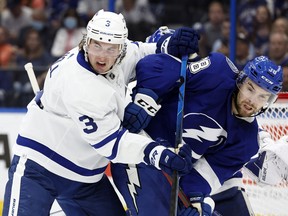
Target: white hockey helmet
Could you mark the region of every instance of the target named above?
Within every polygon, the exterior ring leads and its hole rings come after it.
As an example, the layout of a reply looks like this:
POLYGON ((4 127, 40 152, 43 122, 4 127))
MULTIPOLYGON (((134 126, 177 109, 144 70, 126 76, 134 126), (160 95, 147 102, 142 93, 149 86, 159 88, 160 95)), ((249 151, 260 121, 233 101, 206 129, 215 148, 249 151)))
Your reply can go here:
POLYGON ((86 44, 88 45, 90 39, 92 39, 103 42, 113 44, 118 44, 123 45, 128 36, 128 29, 127 29, 125 20, 122 14, 118 14, 101 9, 97 12, 89 22, 87 25, 87 39, 86 44))

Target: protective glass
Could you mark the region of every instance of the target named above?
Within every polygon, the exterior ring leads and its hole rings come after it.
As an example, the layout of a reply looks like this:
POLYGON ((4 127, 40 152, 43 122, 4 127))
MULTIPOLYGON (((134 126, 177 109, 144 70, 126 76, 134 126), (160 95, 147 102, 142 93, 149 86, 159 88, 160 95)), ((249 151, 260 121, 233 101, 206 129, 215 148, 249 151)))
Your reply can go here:
POLYGON ((267 91, 262 88, 252 81, 251 79, 247 78, 242 82, 237 84, 239 91, 247 98, 254 102, 257 106, 265 108, 267 107, 277 99, 277 95, 274 95, 267 91))
POLYGON ((90 43, 87 50, 88 53, 96 56, 113 57, 117 57, 120 53, 119 45, 118 47, 108 47, 107 49, 102 47, 100 44, 94 43, 90 43))

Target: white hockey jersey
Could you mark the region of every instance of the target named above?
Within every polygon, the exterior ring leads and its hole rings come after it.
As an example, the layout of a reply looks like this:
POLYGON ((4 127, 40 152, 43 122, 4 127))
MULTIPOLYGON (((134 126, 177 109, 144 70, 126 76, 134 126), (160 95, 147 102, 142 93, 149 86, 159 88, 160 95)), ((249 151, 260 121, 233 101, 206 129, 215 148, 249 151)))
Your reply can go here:
POLYGON ((128 41, 127 53, 120 65, 115 65, 106 76, 97 74, 85 60, 83 51, 78 52, 78 47, 70 51, 52 65, 47 74, 41 99, 42 109, 33 99, 28 106, 28 112, 24 118, 14 150, 15 155, 25 155, 51 172, 63 177, 80 182, 92 183, 100 180, 110 160, 114 162, 131 163, 138 163, 143 162, 143 151, 148 143, 152 142, 151 138, 131 133, 120 126, 124 113, 125 103, 125 89, 129 82, 135 75, 134 69, 139 59, 148 54, 155 52, 155 44, 132 43, 128 41))

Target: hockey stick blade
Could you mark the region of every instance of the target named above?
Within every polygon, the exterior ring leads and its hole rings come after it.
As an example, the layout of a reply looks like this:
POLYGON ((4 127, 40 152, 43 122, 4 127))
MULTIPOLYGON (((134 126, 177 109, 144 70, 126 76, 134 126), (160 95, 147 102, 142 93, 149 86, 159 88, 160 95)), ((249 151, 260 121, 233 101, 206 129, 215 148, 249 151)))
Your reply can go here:
MULTIPOLYGON (((180 78, 184 80, 183 81, 179 89, 178 100, 177 120, 176 125, 176 134, 175 145, 175 149, 178 149, 178 145, 182 143, 182 127, 184 111, 184 99, 185 95, 186 75, 186 69, 188 57, 187 55, 186 55, 182 57, 181 65, 180 78)), ((177 214, 178 199, 179 187, 179 175, 177 171, 173 171, 172 180, 172 186, 171 190, 170 203, 169 216, 176 216, 177 214)))
POLYGON ((30 82, 31 85, 34 93, 36 96, 36 93, 40 91, 40 90, 36 77, 34 72, 32 63, 30 62, 26 64, 25 63, 24 67, 28 75, 30 82))

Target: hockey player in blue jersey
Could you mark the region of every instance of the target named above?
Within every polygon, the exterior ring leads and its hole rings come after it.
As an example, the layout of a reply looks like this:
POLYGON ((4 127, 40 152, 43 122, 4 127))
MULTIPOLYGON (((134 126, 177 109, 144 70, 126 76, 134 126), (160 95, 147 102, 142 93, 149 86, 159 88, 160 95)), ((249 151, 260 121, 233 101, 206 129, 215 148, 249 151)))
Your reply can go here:
MULTIPOLYGON (((9 172, 9 179, 6 185, 3 214, 4 216, 11 215, 25 216, 40 215, 48 215, 53 202, 56 199, 66 215, 92 215, 111 216, 126 215, 122 205, 109 180, 104 173, 109 161, 127 163, 152 165, 169 173, 173 170, 177 170, 181 173, 186 173, 192 165, 189 155, 177 155, 160 143, 148 137, 128 132, 121 124, 124 114, 126 85, 135 75, 134 69, 138 60, 144 56, 155 52, 156 44, 133 43, 126 38, 128 33, 123 15, 101 10, 88 22, 87 31, 79 45, 67 53, 52 65, 47 74, 42 95, 41 91, 30 103, 13 150, 14 155, 9 172)), ((180 30, 170 37, 168 52, 177 55, 189 49, 189 42, 182 44, 181 34, 187 35, 190 31, 180 30)))
MULTIPOLYGON (((248 63, 240 73, 233 63, 226 57, 219 53, 212 53, 203 59, 194 54, 193 59, 188 61, 186 76, 185 102, 183 124, 183 137, 184 149, 192 154, 193 162, 193 168, 191 172, 180 179, 180 185, 193 206, 196 199, 200 215, 211 216, 214 205, 209 196, 214 193, 239 170, 257 153, 259 148, 258 139, 258 125, 255 116, 263 112, 275 101, 282 86, 282 68, 276 65, 265 56, 259 56, 248 63)), ((175 143, 176 120, 177 112, 178 94, 181 60, 165 54, 148 55, 137 63, 137 86, 133 89, 132 102, 126 107, 123 125, 131 131, 138 132, 143 128, 152 138, 161 137, 170 143, 175 143)), ((171 188, 169 183, 163 173, 153 169, 147 169, 139 165, 131 165, 112 164, 112 173, 116 185, 123 196, 132 215, 168 215, 170 194, 171 188)), ((180 203, 178 214, 182 215, 199 215, 197 211, 192 207, 185 209, 180 203)))

